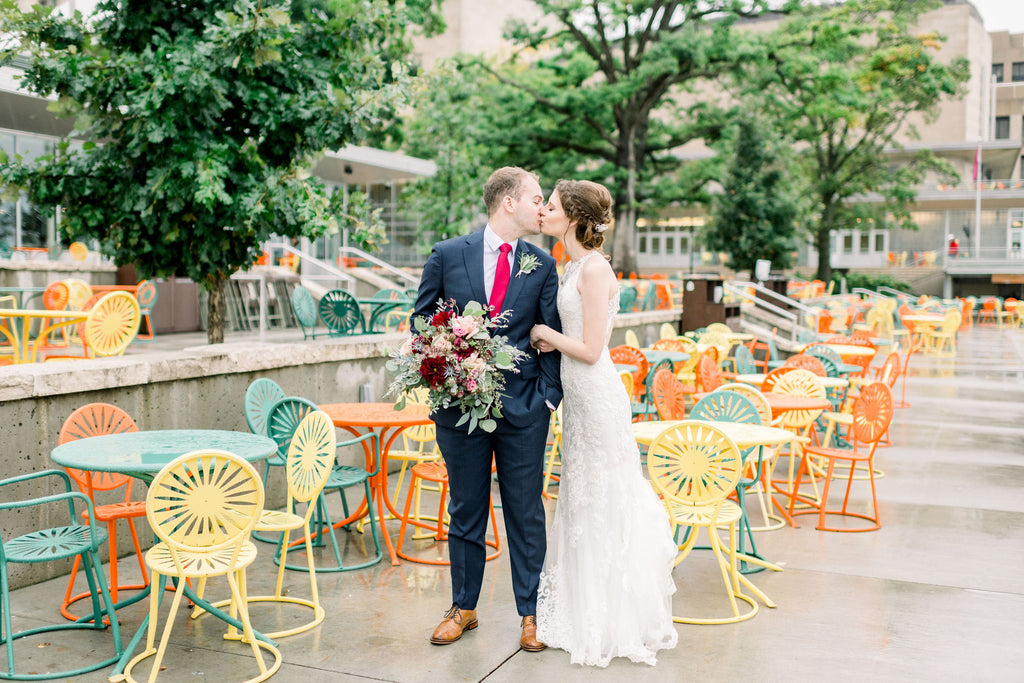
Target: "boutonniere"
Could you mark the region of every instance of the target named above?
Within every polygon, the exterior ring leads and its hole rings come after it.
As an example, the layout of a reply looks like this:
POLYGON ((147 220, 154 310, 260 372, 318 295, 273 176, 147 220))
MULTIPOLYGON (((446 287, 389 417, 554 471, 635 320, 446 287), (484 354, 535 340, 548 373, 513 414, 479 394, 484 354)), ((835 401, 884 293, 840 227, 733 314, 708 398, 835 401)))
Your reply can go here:
POLYGON ((516 275, 517 279, 521 275, 530 273, 541 265, 540 260, 533 254, 525 251, 520 255, 519 262, 519 269, 516 275))

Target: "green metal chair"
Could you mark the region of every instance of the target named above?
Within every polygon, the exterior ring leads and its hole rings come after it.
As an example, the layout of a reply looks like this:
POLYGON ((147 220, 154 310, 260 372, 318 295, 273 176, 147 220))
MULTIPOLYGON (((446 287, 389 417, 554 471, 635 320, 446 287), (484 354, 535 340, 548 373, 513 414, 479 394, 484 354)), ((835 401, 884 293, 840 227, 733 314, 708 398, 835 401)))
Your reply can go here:
POLYGON ((389 312, 408 305, 408 297, 404 291, 396 289, 381 289, 371 297, 370 314, 367 331, 374 332, 384 331, 386 317, 389 312))
POLYGON ((360 331, 356 328, 363 327, 362 331, 366 331, 365 325, 359 304, 356 298, 347 292, 339 289, 335 289, 327 292, 319 302, 318 310, 321 318, 328 329, 328 335, 334 337, 356 334, 360 331))
MULTIPOLYGON (((247 389, 244 398, 244 411, 246 422, 252 433, 263 436, 267 436, 267 422, 271 409, 277 402, 286 397, 286 393, 277 383, 267 378, 258 378, 251 383, 247 389)), ((271 468, 285 466, 285 457, 280 452, 271 456, 265 460, 262 476, 262 485, 266 488, 271 468)), ((265 537, 255 532, 252 535, 254 539, 268 543, 277 543, 277 539, 265 537)))
MULTIPOLYGON (((735 391, 719 389, 704 397, 693 406, 689 419, 763 425, 761 414, 753 401, 747 396, 735 391)), ((759 558, 749 521, 745 503, 746 489, 761 480, 762 450, 759 446, 740 450, 745 464, 756 450, 757 461, 752 468, 754 475, 750 477, 741 476, 736 489, 736 499, 741 511, 738 527, 739 540, 737 550, 740 555, 746 555, 745 542, 750 541, 750 554, 759 558)), ((764 566, 753 566, 741 561, 740 573, 749 573, 764 570, 764 566)))
MULTIPOLYGON (((65 492, 33 499, 11 500, 0 503, 0 513, 12 510, 17 514, 25 508, 57 503, 67 503, 68 525, 31 532, 6 541, 0 536, 0 614, 2 618, 2 638, 6 648, 6 668, 0 674, 0 679, 15 680, 40 680, 70 677, 110 666, 119 660, 124 651, 113 602, 102 570, 98 550, 107 538, 107 532, 96 524, 92 503, 84 493, 72 491, 71 478, 64 472, 54 469, 0 480, 0 488, 48 477, 59 478, 65 492), (93 611, 90 620, 40 626, 16 632, 12 627, 8 565, 48 562, 73 557, 80 558, 89 586, 93 611), (115 653, 110 657, 72 670, 48 671, 52 665, 80 663, 68 657, 61 647, 33 648, 34 655, 29 672, 20 673, 15 670, 14 640, 48 632, 81 629, 105 630, 104 615, 108 615, 115 653), (77 524, 76 500, 84 505, 88 524, 77 524)), ((12 495, 5 491, 3 497, 12 495)), ((54 519, 60 514, 54 511, 54 519)))
POLYGON ((158 291, 155 284, 149 280, 144 280, 138 283, 135 295, 140 307, 140 314, 146 326, 146 334, 136 334, 135 341, 140 342, 146 342, 151 341, 155 338, 155 333, 150 316, 158 298, 158 291))
POLYGON ((316 303, 310 291, 304 287, 298 284, 293 290, 291 294, 291 299, 294 315, 304 335, 304 339, 309 338, 315 339, 316 333, 317 311, 316 303))
MULTIPOLYGON (((362 443, 372 439, 374 470, 370 473, 364 468, 334 464, 328 480, 316 501, 315 519, 312 526, 315 537, 313 545, 321 547, 325 545, 323 539, 325 533, 329 538, 337 565, 333 567, 317 567, 317 572, 334 572, 349 571, 364 568, 380 562, 383 557, 377 526, 380 522, 375 515, 369 481, 378 473, 380 466, 380 446, 374 434, 370 433, 361 437, 339 442, 338 448, 362 443), (343 511, 347 519, 350 515, 344 489, 363 484, 374 548, 374 552, 366 561, 346 566, 342 560, 341 552, 332 529, 334 525, 326 505, 325 496, 328 491, 337 491, 341 500, 343 511)), ((267 435, 277 443, 279 454, 286 458, 295 431, 306 416, 319 409, 315 404, 299 397, 287 397, 277 402, 271 409, 268 420, 267 435)), ((287 562, 280 557, 293 549, 301 549, 303 541, 296 540, 286 549, 279 548, 274 563, 287 562)), ((285 564, 286 569, 308 572, 308 566, 285 564)))
POLYGON ((638 402, 631 402, 631 410, 634 418, 640 417, 645 420, 654 420, 659 419, 657 408, 654 402, 654 379, 658 370, 667 370, 673 373, 673 362, 666 359, 651 365, 644 379, 645 392, 642 401, 638 402))
POLYGON ((619 296, 619 313, 627 313, 632 312, 637 298, 637 293, 635 287, 629 286, 621 286, 619 296))

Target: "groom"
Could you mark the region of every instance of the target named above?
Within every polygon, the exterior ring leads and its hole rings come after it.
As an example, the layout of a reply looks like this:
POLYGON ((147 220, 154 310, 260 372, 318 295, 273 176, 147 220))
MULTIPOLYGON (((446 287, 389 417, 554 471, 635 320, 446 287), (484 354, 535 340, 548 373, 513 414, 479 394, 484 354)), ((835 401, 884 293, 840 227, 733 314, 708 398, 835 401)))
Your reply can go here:
POLYGON ((538 584, 546 549, 545 513, 542 502, 543 464, 550 414, 561 400, 558 353, 536 354, 530 347, 530 329, 539 322, 561 330, 556 304, 558 278, 554 260, 543 250, 519 238, 539 233, 544 202, 537 175, 516 167, 496 169, 483 188, 489 223, 482 231, 436 243, 423 271, 413 316, 432 317, 439 300, 454 299, 461 312, 470 300, 493 306, 494 315, 511 309, 508 324, 498 332, 528 355, 517 365, 519 373, 507 373, 501 418, 492 434, 479 429, 468 434, 468 424, 456 426, 462 414, 455 408, 434 411, 436 439, 446 464, 449 478, 449 543, 453 604, 431 637, 432 644, 449 645, 477 626, 476 607, 482 583, 486 553, 485 536, 489 515, 492 453, 496 466, 511 563, 514 594, 522 625, 521 647, 532 652, 546 647, 536 639, 536 607, 538 584), (532 254, 541 265, 522 269, 524 255, 532 254))

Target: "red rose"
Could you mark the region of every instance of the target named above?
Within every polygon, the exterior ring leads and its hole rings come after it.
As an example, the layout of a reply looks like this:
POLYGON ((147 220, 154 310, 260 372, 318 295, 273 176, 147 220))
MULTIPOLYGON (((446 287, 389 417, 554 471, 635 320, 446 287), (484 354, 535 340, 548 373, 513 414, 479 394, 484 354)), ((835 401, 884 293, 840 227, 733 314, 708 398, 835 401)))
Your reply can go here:
POLYGON ((443 385, 445 377, 445 359, 438 357, 428 357, 423 359, 420 366, 420 374, 423 379, 427 381, 432 389, 436 389, 443 385))

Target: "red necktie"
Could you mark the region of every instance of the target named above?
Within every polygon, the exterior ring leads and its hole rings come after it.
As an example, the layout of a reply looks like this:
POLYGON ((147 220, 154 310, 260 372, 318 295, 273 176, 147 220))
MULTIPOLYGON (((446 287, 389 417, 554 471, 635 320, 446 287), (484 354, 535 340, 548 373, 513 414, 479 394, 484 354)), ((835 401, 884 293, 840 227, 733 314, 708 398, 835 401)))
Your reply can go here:
POLYGON ((510 266, 508 260, 508 255, 511 250, 511 245, 507 243, 503 243, 500 247, 500 255, 498 259, 491 295, 489 300, 489 304, 492 309, 492 315, 496 316, 500 314, 506 293, 510 277, 510 266))

